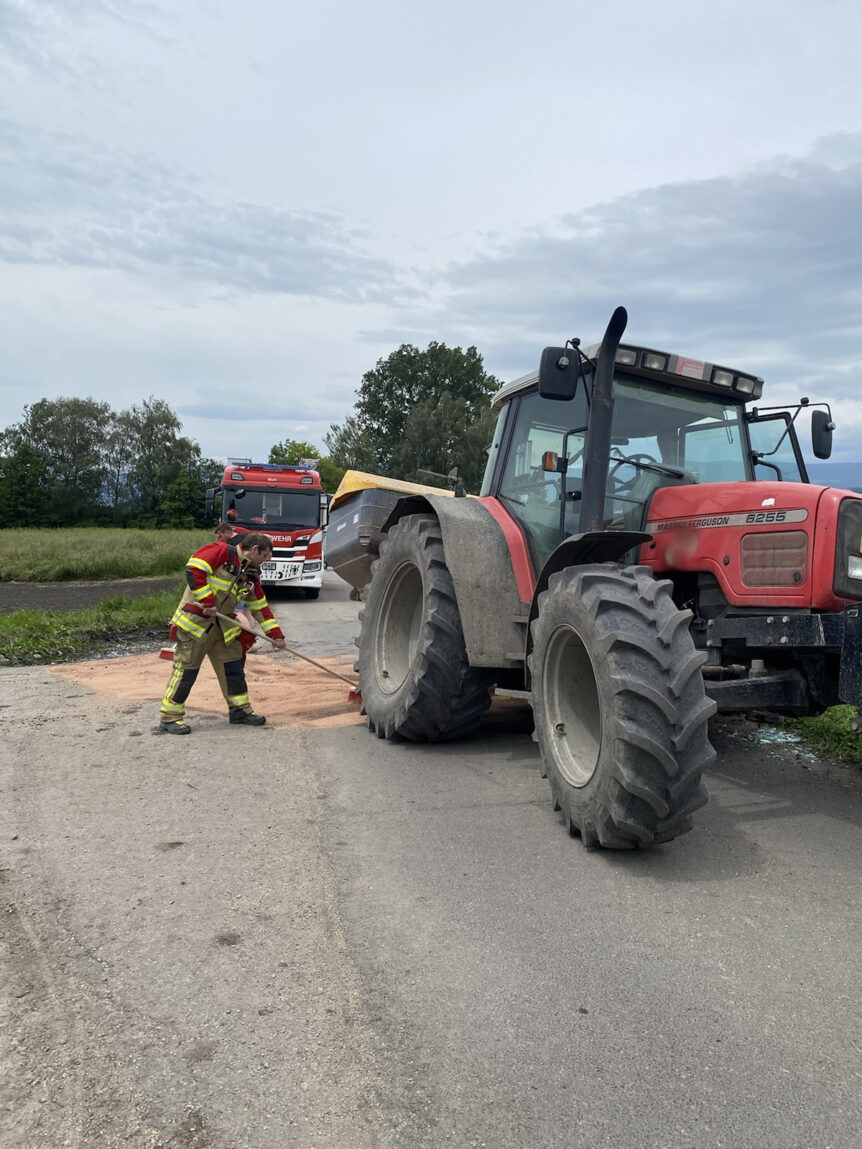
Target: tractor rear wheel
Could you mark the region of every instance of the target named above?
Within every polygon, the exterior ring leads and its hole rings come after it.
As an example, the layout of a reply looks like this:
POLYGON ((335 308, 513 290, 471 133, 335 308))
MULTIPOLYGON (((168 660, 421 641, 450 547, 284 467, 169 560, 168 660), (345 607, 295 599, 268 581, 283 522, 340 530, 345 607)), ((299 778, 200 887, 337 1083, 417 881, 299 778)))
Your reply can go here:
POLYGON ((372 579, 364 593, 358 660, 359 684, 369 725, 382 739, 399 737, 412 741, 444 741, 474 733, 489 705, 493 678, 487 671, 469 667, 452 578, 446 563, 439 521, 431 515, 410 515, 395 524, 380 544, 380 555, 372 567, 372 579))
POLYGON ((706 695, 701 670, 705 655, 696 651, 689 630, 690 612, 678 610, 670 595, 671 583, 656 581, 650 568, 603 564, 568 568, 550 577, 548 588, 539 598, 539 614, 532 628, 532 697, 536 738, 555 802, 571 834, 579 833, 585 845, 622 849, 644 847, 670 840, 691 829, 691 814, 707 801, 701 773, 716 757, 708 739, 708 720, 717 707, 706 695))

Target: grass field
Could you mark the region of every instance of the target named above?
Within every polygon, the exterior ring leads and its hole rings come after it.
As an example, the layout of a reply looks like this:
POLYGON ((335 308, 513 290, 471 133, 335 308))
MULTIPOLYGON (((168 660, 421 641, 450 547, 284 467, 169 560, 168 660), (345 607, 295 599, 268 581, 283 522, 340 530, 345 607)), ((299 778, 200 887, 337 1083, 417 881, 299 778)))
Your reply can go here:
POLYGON ((0 529, 0 581, 48 582, 78 580, 110 580, 135 577, 180 575, 190 554, 207 542, 215 541, 213 531, 204 528, 193 530, 149 530, 108 528, 27 529, 0 529))
POLYGON ((60 661, 69 661, 108 649, 115 638, 152 630, 168 636, 168 623, 178 601, 182 588, 178 578, 177 589, 133 598, 122 595, 113 595, 103 600, 98 606, 78 611, 21 610, 0 616, 0 664, 29 665, 60 661))

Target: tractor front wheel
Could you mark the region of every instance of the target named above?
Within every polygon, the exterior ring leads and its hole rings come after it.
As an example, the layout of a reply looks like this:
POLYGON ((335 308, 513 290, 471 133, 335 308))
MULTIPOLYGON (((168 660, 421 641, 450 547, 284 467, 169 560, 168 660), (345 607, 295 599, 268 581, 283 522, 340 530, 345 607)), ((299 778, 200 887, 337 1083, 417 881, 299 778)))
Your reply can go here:
POLYGON ((691 814, 707 801, 701 774, 715 756, 708 739, 708 720, 717 707, 705 694, 701 668, 705 656, 695 649, 689 630, 690 612, 678 610, 670 595, 671 583, 656 581, 650 568, 599 564, 568 568, 552 576, 539 601, 539 613, 532 630, 532 698, 536 738, 555 802, 571 834, 579 833, 585 845, 624 849, 648 846, 673 839, 691 828, 691 814))
POLYGON ((469 667, 452 578, 446 563, 439 521, 431 515, 410 515, 395 524, 381 543, 379 557, 372 566, 372 579, 364 593, 357 668, 364 708, 370 726, 382 739, 399 737, 412 741, 443 741, 474 733, 489 705, 493 679, 487 671, 469 667))

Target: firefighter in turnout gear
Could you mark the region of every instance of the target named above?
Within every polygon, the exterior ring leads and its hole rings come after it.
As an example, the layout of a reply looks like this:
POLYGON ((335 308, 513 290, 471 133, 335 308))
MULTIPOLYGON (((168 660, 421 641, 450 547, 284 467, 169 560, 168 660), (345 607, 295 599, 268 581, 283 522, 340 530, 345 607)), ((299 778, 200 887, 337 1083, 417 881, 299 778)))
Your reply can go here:
POLYGON ((262 591, 259 574, 260 566, 272 557, 272 540, 261 532, 243 534, 241 543, 235 545, 221 541, 204 546, 191 556, 186 566, 187 589, 171 620, 177 643, 172 672, 161 704, 159 729, 161 733, 188 734, 191 730, 184 720, 186 701, 205 657, 209 657, 227 703, 230 724, 262 726, 266 718, 254 713, 249 702, 240 634, 245 634, 238 621, 234 626, 230 620, 240 602, 247 606, 263 630, 279 649, 284 649, 284 637, 262 591))

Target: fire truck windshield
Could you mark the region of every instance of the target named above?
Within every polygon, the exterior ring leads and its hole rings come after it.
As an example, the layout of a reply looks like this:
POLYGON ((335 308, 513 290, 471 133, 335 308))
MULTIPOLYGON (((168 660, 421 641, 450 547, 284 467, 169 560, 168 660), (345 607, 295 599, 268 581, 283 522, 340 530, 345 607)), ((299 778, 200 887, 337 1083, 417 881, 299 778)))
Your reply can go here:
POLYGON ((257 490, 246 487, 235 490, 224 489, 224 517, 234 524, 252 529, 263 526, 287 529, 302 527, 317 527, 320 523, 320 493, 317 489, 305 491, 257 490))

